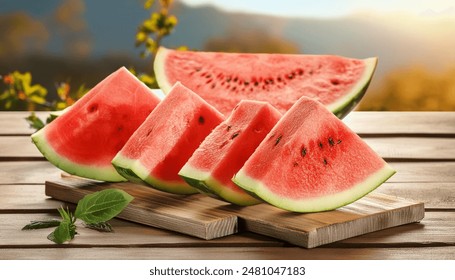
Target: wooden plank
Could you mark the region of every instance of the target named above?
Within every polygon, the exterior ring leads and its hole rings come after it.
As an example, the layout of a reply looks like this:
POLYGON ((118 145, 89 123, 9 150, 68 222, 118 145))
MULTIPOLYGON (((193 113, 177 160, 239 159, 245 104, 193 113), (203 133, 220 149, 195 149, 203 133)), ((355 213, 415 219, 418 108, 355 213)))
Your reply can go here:
MULTIPOLYGON (((33 133, 35 129, 30 128, 29 124, 26 122, 25 118, 31 114, 30 112, 14 111, 8 112, 0 112, 0 135, 11 135, 9 136, 29 135, 33 133)), ((37 112, 36 115, 45 121, 45 119, 49 114, 49 112, 37 112)))
POLYGON ((455 210, 455 182, 447 183, 437 182, 439 183, 427 182, 423 183, 419 182, 407 183, 395 183, 385 183, 375 190, 385 194, 423 202, 426 210, 455 210))
POLYGON ((0 161, 0 185, 23 184, 44 184, 45 180, 49 180, 56 179, 60 178, 62 171, 57 168, 50 163, 46 161, 6 161, 4 162, 0 161))
POLYGON ((0 161, 8 161, 27 160, 31 161, 36 160, 45 160, 44 156, 40 152, 37 148, 32 142, 30 136, 0 136, 0 161))
POLYGON ((449 212, 440 211, 436 212, 425 212, 425 218, 419 223, 408 224, 398 227, 386 229, 359 236, 341 241, 332 246, 349 247, 370 247, 374 246, 381 247, 387 246, 406 247, 435 246, 455 246, 455 235, 452 233, 455 228, 455 212, 449 212))
MULTIPOLYGON (((372 137, 366 136, 362 138, 382 157, 389 160, 401 159, 424 160, 455 160, 455 138, 421 137, 372 137)), ((29 136, 0 136, 0 161, 29 160, 46 160, 32 142, 29 136)))
MULTIPOLYGON (((296 245, 310 248, 386 228, 418 221, 424 217, 424 204, 379 194, 371 194, 352 204, 333 211, 305 214, 293 213, 279 209, 267 204, 263 204, 247 207, 237 207, 227 203, 219 201, 203 195, 177 196, 156 191, 149 188, 129 183, 99 184, 89 183, 85 180, 78 180, 71 177, 57 181, 46 181, 46 194, 60 200, 76 203, 83 195, 101 189, 114 187, 123 189, 136 198, 119 217, 133 221, 200 237, 194 234, 192 227, 198 227, 202 221, 196 220, 203 214, 217 217, 225 215, 237 216, 241 219, 240 228, 249 231, 280 239, 296 245), (185 223, 184 227, 176 226, 185 223), (159 219, 159 223, 154 221, 159 219)), ((213 232, 224 223, 213 223, 213 232)), ((237 223, 233 226, 237 229, 237 223)), ((224 228, 220 228, 223 233, 224 228)))
POLYGON ((390 164, 397 172, 387 182, 433 182, 431 183, 455 182, 455 162, 449 162, 443 161, 441 162, 390 162, 390 164))
MULTIPOLYGON (((289 244, 279 240, 248 232, 242 232, 237 234, 211 240, 205 240, 152 227, 138 224, 119 219, 114 219, 110 221, 115 233, 101 233, 85 228, 78 222, 78 234, 75 239, 66 245, 73 247, 136 246, 159 247, 180 247, 199 246, 210 247, 217 246, 221 247, 228 246, 248 247, 255 246, 289 246, 289 244)), ((455 236, 453 232, 455 225, 455 212, 438 211, 434 212, 427 212, 424 219, 419 223, 413 223, 377 231, 329 244, 323 247, 343 248, 396 247, 445 246, 455 246, 455 236)), ((23 248, 32 247, 44 247, 54 245, 46 237, 53 229, 44 229, 28 231, 21 231, 22 227, 31 221, 53 219, 59 218, 56 213, 24 213, 14 214, 0 214, 0 237, 0 248, 11 247, 23 248)))
POLYGON ((53 212, 64 203, 50 198, 45 195, 44 185, 0 185, 0 212, 22 212, 26 211, 41 212, 53 212))
POLYGON ((402 160, 406 159, 419 160, 445 160, 450 161, 455 160, 455 138, 421 137, 365 137, 364 135, 363 140, 382 157, 388 160, 396 160, 394 159, 402 160))
POLYGON ((208 240, 233 234, 237 232, 237 218, 235 214, 218 209, 228 204, 203 195, 175 195, 162 192, 143 186, 131 183, 91 183, 85 180, 81 180, 73 178, 65 178, 57 181, 46 181, 46 187, 45 191, 46 195, 68 202, 76 203, 85 195, 100 190, 108 188, 117 188, 125 190, 135 198, 130 204, 118 217, 131 221, 186 234, 208 240))
MULTIPOLYGON (((77 222, 77 236, 71 241, 65 244, 65 246, 76 248, 87 247, 127 246, 160 247, 188 247, 195 246, 214 247, 241 246, 245 247, 258 246, 284 246, 283 242, 270 238, 251 233, 244 233, 211 240, 206 240, 194 237, 134 223, 119 219, 112 219, 110 223, 115 231, 111 233, 100 232, 86 228, 81 222, 77 222)), ((56 245, 47 239, 47 235, 54 230, 52 228, 24 231, 20 229, 31 221, 42 220, 59 219, 58 214, 46 214, 22 213, 20 214, 0 214, 0 237, 0 248, 52 247, 56 245)))
POLYGON ((308 249, 292 247, 276 248, 278 247, 253 247, 247 248, 243 247, 211 248, 202 247, 180 248, 127 248, 123 247, 103 248, 71 248, 60 246, 56 246, 52 248, 26 249, 25 248, 15 249, 0 249, 0 259, 29 260, 40 260, 44 259, 59 260, 139 260, 455 260, 455 252, 454 247, 450 246, 445 247, 391 248, 320 248, 308 249))
POLYGON ((378 135, 387 134, 410 135, 452 136, 455 135, 455 112, 365 112, 357 111, 349 114, 343 121, 357 133, 362 135, 369 134, 378 135))
POLYGON ((303 214, 281 211, 267 204, 263 204, 241 208, 236 211, 242 226, 245 230, 284 240, 292 244, 308 248, 312 248, 363 234, 418 221, 424 217, 424 204, 376 193, 372 193, 355 202, 333 211, 303 214))

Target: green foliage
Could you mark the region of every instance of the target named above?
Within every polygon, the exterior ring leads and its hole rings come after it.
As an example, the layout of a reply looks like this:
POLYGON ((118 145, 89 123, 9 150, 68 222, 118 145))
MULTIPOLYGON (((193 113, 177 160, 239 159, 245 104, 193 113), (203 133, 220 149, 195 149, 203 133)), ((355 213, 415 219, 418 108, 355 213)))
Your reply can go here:
MULTIPOLYGON (((159 5, 155 5, 155 0, 146 0, 144 3, 144 9, 151 10, 150 17, 144 20, 138 28, 136 35, 135 42, 135 47, 144 47, 144 50, 140 54, 142 58, 151 57, 151 64, 152 64, 157 51, 161 45, 163 38, 171 34, 178 22, 177 16, 170 14, 170 10, 173 2, 173 0, 159 0, 159 5)), ((138 78, 148 86, 152 88, 157 88, 158 86, 156 82, 155 76, 152 69, 152 73, 134 73, 138 78)), ((177 48, 180 49, 186 49, 185 45, 177 48)))
POLYGON ((43 228, 56 227, 54 231, 49 234, 47 238, 54 243, 61 244, 74 238, 77 233, 76 230, 76 221, 79 219, 85 222, 87 228, 105 232, 112 232, 112 226, 107 222, 123 211, 126 206, 133 200, 132 196, 122 190, 116 189, 106 189, 101 191, 95 192, 86 196, 78 202, 76 210, 74 214, 67 209, 59 208, 58 211, 61 217, 60 221, 53 220, 39 221, 33 221, 29 224, 23 227, 22 230, 42 229, 43 228))

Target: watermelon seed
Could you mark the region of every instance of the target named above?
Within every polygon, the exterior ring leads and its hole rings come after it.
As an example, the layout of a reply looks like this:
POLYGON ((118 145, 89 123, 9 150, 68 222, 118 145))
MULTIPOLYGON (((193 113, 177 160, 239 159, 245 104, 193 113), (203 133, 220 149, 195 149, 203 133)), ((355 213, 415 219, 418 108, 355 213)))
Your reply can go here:
POLYGON ((98 108, 98 104, 94 104, 88 108, 89 113, 91 113, 95 112, 98 108))
POLYGON ((230 83, 229 82, 231 81, 231 77, 227 77, 226 82, 230 83))
POLYGON ((231 136, 231 140, 235 138, 239 135, 240 132, 238 132, 240 131, 236 132, 231 136))
POLYGON ((198 122, 201 124, 204 124, 205 120, 203 116, 199 116, 198 122))
POLYGON ((220 145, 220 149, 227 145, 228 143, 227 139, 226 141, 225 141, 220 145))
POLYGON ((151 128, 147 133, 146 135, 147 137, 151 134, 152 130, 151 128))
POLYGON ((236 77, 232 80, 235 82, 237 82, 238 81, 238 77, 236 77))
POLYGON ((288 79, 293 79, 294 77, 293 73, 289 74, 287 76, 288 79))
POLYGON ((237 89, 235 85, 231 90, 234 91, 237 89))
POLYGON ((121 125, 117 127, 117 131, 122 131, 123 129, 123 125, 122 127, 121 125))
POLYGON ((197 72, 201 71, 203 69, 200 67, 196 67, 195 70, 197 72))
POLYGON ((305 157, 307 153, 307 150, 304 146, 301 150, 301 153, 302 157, 305 157))
POLYGON ((318 144, 321 149, 323 148, 323 146, 322 142, 318 142, 320 143, 318 144))
POLYGON ((208 74, 206 76, 207 79, 211 78, 211 76, 212 75, 208 74))
POLYGON ((227 131, 229 131, 230 130, 232 126, 230 125, 227 126, 227 131))
POLYGON ((258 86, 259 84, 256 80, 254 83, 254 86, 258 86))
POLYGON ((326 159, 324 157, 323 161, 324 165, 327 165, 328 163, 326 159))
POLYGON ((245 86, 248 86, 249 84, 248 80, 247 82, 246 80, 244 83, 245 86))
POLYGON ((303 75, 304 73, 304 71, 302 69, 298 69, 297 72, 298 75, 303 75))
POLYGON ((212 84, 211 85, 211 89, 214 89, 216 86, 216 84, 214 83, 212 84))
POLYGON ((340 81, 337 79, 331 79, 330 81, 332 85, 336 85, 340 84, 340 81))
POLYGON ((332 138, 330 137, 329 136, 328 141, 330 146, 334 146, 335 143, 334 142, 332 138))
POLYGON ((280 141, 282 137, 282 135, 281 135, 276 139, 275 144, 275 146, 278 145, 278 144, 280 141))
POLYGON ((282 78, 280 77, 278 77, 277 80, 278 82, 282 82, 282 78))
POLYGON ((297 161, 296 163, 295 161, 293 164, 294 167, 297 167, 298 165, 297 161))
POLYGON ((343 141, 339 140, 338 139, 337 144, 339 144, 343 141))

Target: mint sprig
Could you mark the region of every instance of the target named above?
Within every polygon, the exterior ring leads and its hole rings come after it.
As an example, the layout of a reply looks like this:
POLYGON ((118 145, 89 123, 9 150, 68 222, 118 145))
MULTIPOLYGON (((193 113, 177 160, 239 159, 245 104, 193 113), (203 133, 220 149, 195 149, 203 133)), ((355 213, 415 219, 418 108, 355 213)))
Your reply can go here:
POLYGON ((48 239, 58 244, 60 244, 72 240, 77 233, 76 230, 76 221, 79 219, 83 221, 88 228, 106 232, 111 232, 112 228, 108 221, 116 216, 124 210, 124 209, 134 198, 123 190, 115 189, 107 189, 83 196, 85 197, 78 202, 74 215, 67 209, 59 208, 58 211, 62 219, 56 223, 56 220, 38 221, 33 221, 29 224, 23 227, 22 230, 27 230, 54 227, 56 227, 54 231, 48 235, 48 239))

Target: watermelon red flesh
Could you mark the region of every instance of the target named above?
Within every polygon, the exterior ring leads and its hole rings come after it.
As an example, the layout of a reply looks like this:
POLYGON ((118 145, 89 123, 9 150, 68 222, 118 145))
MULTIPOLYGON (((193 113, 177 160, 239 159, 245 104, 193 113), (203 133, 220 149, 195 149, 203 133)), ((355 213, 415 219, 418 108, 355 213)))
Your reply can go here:
POLYGON ((178 175, 179 171, 206 136, 218 125, 223 121, 224 116, 193 92, 177 82, 169 93, 131 137, 122 149, 113 160, 112 163, 121 174, 132 181, 140 181, 157 189, 173 193, 184 194, 196 193, 198 191, 190 186, 178 175))
POLYGON ((189 184, 208 194, 213 194, 217 197, 241 206, 252 205, 261 202, 250 195, 233 183, 231 179, 234 175, 243 165, 259 144, 276 123, 282 115, 277 110, 267 103, 263 102, 245 100, 240 102, 235 108, 228 118, 213 130, 201 144, 181 170, 179 173, 189 184))
POLYGON ((334 209, 352 202, 362 197, 377 187, 395 173, 382 158, 377 155, 364 141, 318 102, 302 97, 281 119, 233 179, 235 183, 246 190, 254 193, 266 201, 278 207, 288 210, 299 212, 310 212, 334 209))
POLYGON ((66 172, 83 177, 105 181, 126 181, 111 165, 111 161, 128 139, 161 100, 146 86, 130 73, 126 68, 122 67, 99 83, 55 120, 44 128, 32 135, 32 139, 38 148, 49 161, 66 172))
POLYGON ((362 60, 330 55, 295 55, 273 54, 243 54, 212 52, 179 51, 160 48, 155 59, 154 67, 158 83, 162 90, 166 93, 177 80, 193 90, 223 113, 227 115, 243 99, 267 101, 283 113, 291 107, 301 96, 305 96, 317 99, 340 118, 350 112, 364 95, 374 72, 377 62, 376 57, 362 60))

